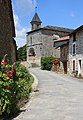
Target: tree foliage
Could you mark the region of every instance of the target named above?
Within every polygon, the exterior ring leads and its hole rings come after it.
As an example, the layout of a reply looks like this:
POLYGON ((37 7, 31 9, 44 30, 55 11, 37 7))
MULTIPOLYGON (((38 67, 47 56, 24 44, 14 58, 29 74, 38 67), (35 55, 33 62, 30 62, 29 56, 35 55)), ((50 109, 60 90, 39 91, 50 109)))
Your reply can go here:
POLYGON ((24 46, 19 48, 17 52, 18 54, 18 60, 25 61, 27 56, 26 47, 26 43, 24 46))

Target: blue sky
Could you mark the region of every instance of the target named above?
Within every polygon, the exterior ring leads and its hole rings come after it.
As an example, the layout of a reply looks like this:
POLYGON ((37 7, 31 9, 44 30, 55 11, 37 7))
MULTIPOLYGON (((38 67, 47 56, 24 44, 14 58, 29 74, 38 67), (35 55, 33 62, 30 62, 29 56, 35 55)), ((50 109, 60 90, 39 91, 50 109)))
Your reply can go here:
POLYGON ((26 32, 30 30, 30 21, 31 21, 33 16, 34 16, 35 11, 37 11, 38 14, 42 22, 42 26, 50 25, 53 26, 57 26, 61 27, 72 28, 74 29, 78 27, 83 24, 83 14, 82 16, 83 10, 83 1, 81 0, 76 0, 78 1, 74 0, 12 0, 14 14, 14 18, 16 31, 16 37, 17 35, 16 39, 18 47, 19 47, 23 46, 26 42, 26 32), (35 8, 37 5, 37 9, 35 10, 35 8))

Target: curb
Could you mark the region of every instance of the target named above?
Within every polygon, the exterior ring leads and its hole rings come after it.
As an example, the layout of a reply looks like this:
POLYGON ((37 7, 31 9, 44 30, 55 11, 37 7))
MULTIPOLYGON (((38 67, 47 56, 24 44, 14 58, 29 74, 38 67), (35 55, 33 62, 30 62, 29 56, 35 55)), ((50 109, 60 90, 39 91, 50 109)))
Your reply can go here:
MULTIPOLYGON (((25 104, 26 105, 19 109, 22 110, 27 110, 27 109, 30 105, 35 95, 39 93, 38 86, 38 80, 36 76, 32 73, 30 71, 30 74, 34 77, 34 81, 31 87, 32 87, 32 90, 29 96, 29 101, 25 104)), ((17 119, 19 117, 18 115, 17 119)))
POLYGON ((38 91, 38 80, 36 76, 32 73, 31 72, 29 73, 33 76, 34 80, 33 84, 32 85, 32 92, 34 92, 38 91))

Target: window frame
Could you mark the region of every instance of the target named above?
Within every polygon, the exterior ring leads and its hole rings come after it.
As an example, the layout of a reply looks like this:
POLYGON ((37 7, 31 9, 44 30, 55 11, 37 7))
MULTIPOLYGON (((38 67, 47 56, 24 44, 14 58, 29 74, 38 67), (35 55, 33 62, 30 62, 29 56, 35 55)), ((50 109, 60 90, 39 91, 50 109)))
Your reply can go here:
POLYGON ((30 44, 31 46, 33 41, 32 40, 32 35, 30 38, 30 44))
POLYGON ((76 43, 75 41, 72 45, 72 55, 75 55, 76 53, 76 43), (74 47, 75 45, 75 49, 74 47))

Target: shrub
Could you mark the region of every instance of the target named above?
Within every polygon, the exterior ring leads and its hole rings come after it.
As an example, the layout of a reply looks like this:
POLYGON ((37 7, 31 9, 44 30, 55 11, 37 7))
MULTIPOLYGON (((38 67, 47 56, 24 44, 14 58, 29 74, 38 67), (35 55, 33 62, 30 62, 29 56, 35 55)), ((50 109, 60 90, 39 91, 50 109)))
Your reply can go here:
POLYGON ((29 74, 28 70, 21 64, 20 63, 16 63, 12 65, 7 64, 6 59, 5 61, 5 56, 4 58, 1 62, 0 78, 0 116, 9 117, 7 116, 14 115, 19 110, 18 103, 21 98, 21 97, 25 97, 26 95, 28 98, 29 93, 31 90, 31 85, 33 81, 33 77, 29 74))
POLYGON ((44 70, 51 70, 52 64, 52 56, 44 56, 42 57, 41 58, 41 69, 44 70))

